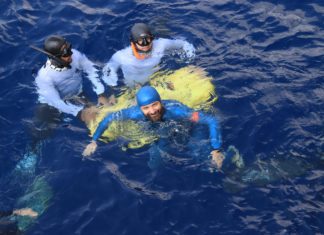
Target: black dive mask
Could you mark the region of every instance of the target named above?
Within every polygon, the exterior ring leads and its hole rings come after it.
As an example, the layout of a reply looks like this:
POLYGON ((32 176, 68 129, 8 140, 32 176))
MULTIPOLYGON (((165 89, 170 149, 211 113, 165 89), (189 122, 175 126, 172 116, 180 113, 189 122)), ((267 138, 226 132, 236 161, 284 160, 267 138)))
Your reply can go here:
POLYGON ((139 45, 140 46, 147 46, 151 44, 154 38, 153 36, 149 35, 142 35, 144 36, 140 35, 142 36, 136 40, 135 43, 139 45))
POLYGON ((73 54, 72 50, 71 49, 71 44, 69 44, 64 50, 63 48, 63 53, 61 53, 58 55, 54 55, 42 49, 32 45, 29 46, 34 49, 47 55, 53 64, 53 65, 62 68, 60 67, 64 67, 71 68, 71 64, 64 61, 59 57, 61 56, 65 57, 62 55, 68 56, 73 54))
POLYGON ((59 57, 68 57, 72 55, 73 54, 72 49, 72 44, 71 44, 67 42, 66 43, 66 47, 64 47, 64 49, 58 54, 54 56, 59 57))

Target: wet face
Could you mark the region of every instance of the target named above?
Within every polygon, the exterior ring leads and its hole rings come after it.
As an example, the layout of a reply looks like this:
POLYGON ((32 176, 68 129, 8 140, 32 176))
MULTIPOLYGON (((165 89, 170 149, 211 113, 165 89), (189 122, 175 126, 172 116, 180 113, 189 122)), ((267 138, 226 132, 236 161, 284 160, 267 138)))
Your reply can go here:
POLYGON ((163 107, 160 101, 156 101, 148 105, 142 106, 140 108, 144 115, 150 120, 154 122, 157 121, 161 120, 163 112, 163 107))
POLYGON ((71 47, 67 47, 69 46, 66 44, 64 44, 61 49, 62 55, 61 53, 60 59, 64 61, 69 64, 72 62, 72 56, 73 52, 71 51, 71 47))
POLYGON ((62 56, 59 58, 69 64, 72 62, 72 55, 68 56, 65 56, 67 57, 62 56))

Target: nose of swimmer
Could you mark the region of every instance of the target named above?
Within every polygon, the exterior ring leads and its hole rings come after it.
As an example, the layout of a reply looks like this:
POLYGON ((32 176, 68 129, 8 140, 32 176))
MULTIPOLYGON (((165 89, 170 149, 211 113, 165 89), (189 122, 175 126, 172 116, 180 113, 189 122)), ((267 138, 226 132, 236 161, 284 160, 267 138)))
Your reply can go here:
POLYGON ((149 44, 146 38, 145 37, 141 40, 143 40, 142 45, 143 46, 148 46, 149 44))
POLYGON ((157 110, 151 107, 149 110, 149 114, 152 115, 156 114, 157 112, 157 110))

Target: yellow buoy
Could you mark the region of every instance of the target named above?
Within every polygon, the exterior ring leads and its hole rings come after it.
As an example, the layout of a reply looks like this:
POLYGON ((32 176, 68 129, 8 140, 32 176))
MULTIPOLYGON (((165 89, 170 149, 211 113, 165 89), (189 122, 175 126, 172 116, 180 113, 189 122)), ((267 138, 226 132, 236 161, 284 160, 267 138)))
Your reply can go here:
MULTIPOLYGON (((208 76, 206 72, 201 68, 193 66, 189 66, 173 71, 168 71, 158 72, 152 75, 150 82, 150 85, 156 88, 162 99, 167 100, 169 99, 178 101, 194 109, 204 110, 208 110, 217 99, 214 86, 211 81, 212 78, 208 76)), ((130 141, 128 145, 129 148, 139 148, 154 141, 157 137, 140 129, 142 128, 135 121, 114 121, 103 134, 101 138, 102 141, 112 141, 119 137, 125 138, 130 141)), ((92 136, 101 120, 109 113, 114 112, 136 105, 135 100, 135 94, 139 88, 126 88, 116 100, 116 104, 112 106, 103 107, 95 120, 87 124, 90 131, 90 135, 92 136)))

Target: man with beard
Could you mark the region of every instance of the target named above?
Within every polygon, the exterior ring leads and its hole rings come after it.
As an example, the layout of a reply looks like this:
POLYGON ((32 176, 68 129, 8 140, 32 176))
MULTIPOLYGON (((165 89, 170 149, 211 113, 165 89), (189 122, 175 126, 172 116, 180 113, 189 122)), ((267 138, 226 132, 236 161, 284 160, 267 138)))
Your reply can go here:
POLYGON ((83 156, 89 156, 95 152, 97 147, 97 141, 112 121, 134 120, 139 121, 146 121, 153 124, 170 120, 175 120, 179 121, 184 120, 194 122, 192 123, 204 124, 209 127, 210 142, 213 150, 211 151, 212 161, 219 168, 221 168, 224 159, 224 155, 220 152, 221 140, 218 122, 215 117, 199 112, 193 110, 181 103, 173 100, 161 100, 160 96, 156 89, 150 86, 144 86, 136 94, 137 105, 120 111, 108 114, 99 124, 93 136, 91 143, 86 148, 83 153, 83 156))

